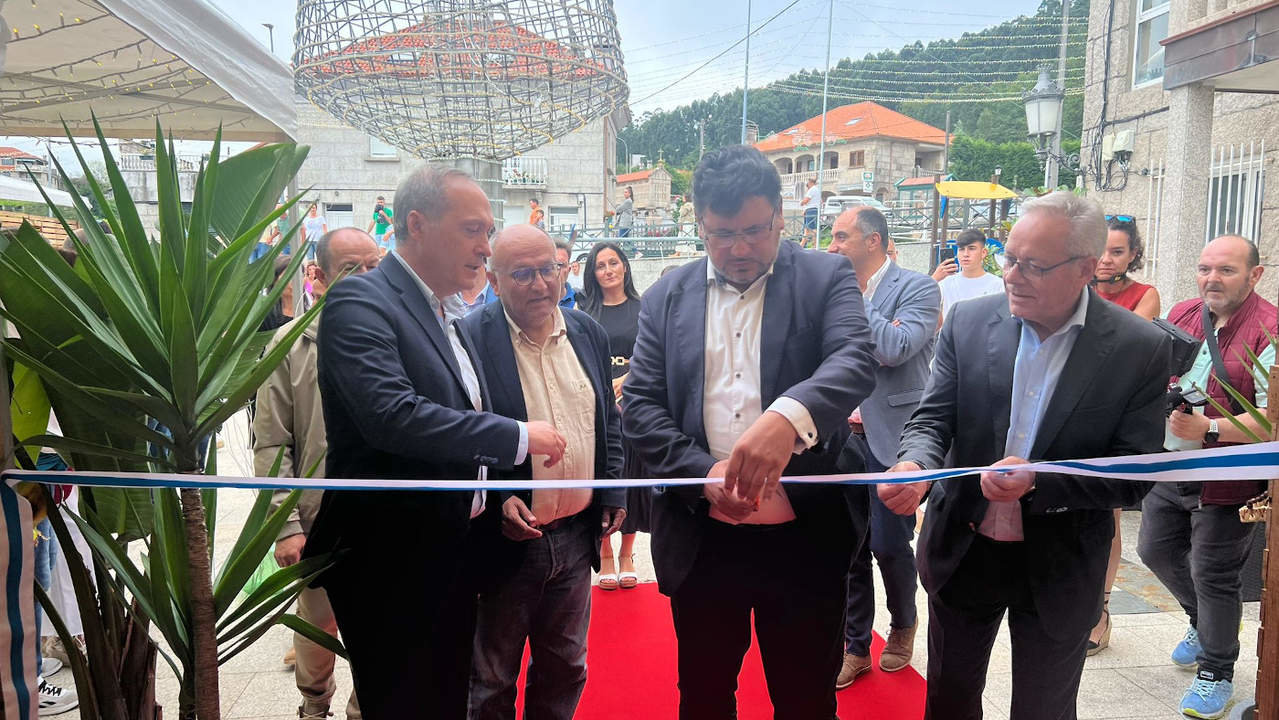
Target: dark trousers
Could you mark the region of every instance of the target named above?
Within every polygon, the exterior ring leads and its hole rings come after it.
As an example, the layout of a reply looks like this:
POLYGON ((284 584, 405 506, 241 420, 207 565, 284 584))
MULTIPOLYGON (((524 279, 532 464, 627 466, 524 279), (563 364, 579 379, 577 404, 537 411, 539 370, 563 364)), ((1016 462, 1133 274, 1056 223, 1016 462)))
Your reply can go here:
POLYGON ((1076 698, 1084 663, 1089 630, 1085 629, 1076 637, 1064 640, 1049 634, 1045 627, 1055 621, 1050 617, 1040 617, 1035 607, 1025 570, 1036 559, 1027 557, 1022 543, 999 543, 977 535, 957 569, 940 591, 930 596, 927 682, 925 720, 979 720, 983 717, 982 698, 991 650, 1004 616, 1007 611, 1012 645, 1012 695, 1010 720, 1075 720, 1076 698))
POLYGON ((495 590, 481 595, 475 645, 475 662, 471 690, 471 720, 514 720, 518 677, 526 638, 531 649, 525 696, 524 720, 572 720, 587 679, 587 635, 590 615, 591 561, 599 544, 595 510, 587 510, 525 544, 523 561, 495 590))
MULTIPOLYGON (((870 528, 869 541, 862 544, 848 571, 845 628, 845 651, 852 655, 869 656, 875 611, 875 598, 871 559, 872 555, 878 564, 885 588, 886 602, 893 628, 911 628, 917 623, 915 596, 918 578, 914 550, 910 544, 914 534, 915 517, 897 515, 883 505, 873 486, 868 486, 870 501, 870 528)), ((879 472, 887 469, 868 453, 865 472, 879 472)))
POLYGON ((1242 612, 1241 583, 1240 574, 1251 546, 1253 527, 1240 522, 1237 506, 1199 505, 1200 483, 1157 483, 1143 501, 1138 549, 1140 557, 1179 602, 1198 631, 1201 648, 1198 659, 1201 670, 1207 670, 1224 679, 1231 679, 1240 648, 1238 633, 1242 612))
POLYGON ((735 692, 743 658, 750 645, 752 613, 775 720, 831 720, 836 717, 835 681, 842 661, 840 631, 843 621, 843 598, 848 556, 825 549, 796 523, 765 527, 733 526, 705 518, 706 528, 690 575, 670 598, 677 640, 681 720, 730 720, 737 717, 735 692))
POLYGON ((375 554, 363 549, 346 557, 325 576, 324 583, 348 654, 364 720, 402 720, 406 718, 430 718, 434 720, 466 720, 476 614, 477 596, 474 583, 467 577, 466 540, 461 539, 415 557, 390 552, 375 554))

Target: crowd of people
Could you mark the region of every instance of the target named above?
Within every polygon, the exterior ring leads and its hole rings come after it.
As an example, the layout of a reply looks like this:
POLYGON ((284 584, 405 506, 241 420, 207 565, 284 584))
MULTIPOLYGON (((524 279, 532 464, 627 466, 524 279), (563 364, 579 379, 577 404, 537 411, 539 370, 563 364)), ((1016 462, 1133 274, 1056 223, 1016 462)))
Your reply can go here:
MULTIPOLYGON (((1256 246, 1242 236, 1219 237, 1206 245, 1195 269, 1199 295, 1176 303, 1160 322, 1160 293, 1135 279, 1144 251, 1134 217, 1105 214, 1097 201, 1060 191, 1026 201, 1007 241, 1000 277, 987 272, 985 236, 970 229, 931 276, 898 266, 886 219, 873 206, 848 209, 835 220, 826 253, 784 239, 780 177, 760 152, 745 145, 707 152, 693 173, 694 221, 707 255, 667 271, 642 295, 622 246, 600 241, 584 258, 543 231, 544 212, 531 202, 530 222, 495 231, 489 198, 462 171, 427 165, 402 180, 391 207, 380 197, 369 228, 330 228, 311 211, 306 232, 319 231, 305 292, 326 297, 324 309, 258 393, 253 423, 255 472, 266 475, 284 447, 281 475, 353 478, 476 480, 467 492, 306 491, 275 543, 280 566, 332 552, 335 562, 298 599, 298 615, 343 639, 353 670, 346 717, 512 719, 525 643, 530 651, 524 706, 527 718, 572 719, 585 686, 593 570, 606 592, 636 587, 635 533, 650 532, 658 589, 669 598, 677 645, 679 716, 687 720, 734 719, 738 672, 755 632, 775 718, 835 719, 837 693, 867 673, 902 671, 914 658, 917 628, 927 611, 926 719, 980 719, 987 664, 1005 616, 1012 636, 1012 719, 1073 719, 1085 658, 1110 643, 1109 598, 1119 560, 1119 512, 1142 508, 1139 553, 1189 616, 1187 630, 1169 660, 1194 671, 1180 705, 1189 717, 1220 718, 1231 700, 1242 605, 1240 575, 1253 535, 1236 511, 1263 489, 1255 482, 1149 483, 1007 469, 930 484, 781 483, 782 476, 1014 465, 1035 461, 1117 456, 1245 443, 1260 426, 1227 387, 1265 407, 1277 308, 1254 292, 1263 271, 1256 246), (877 663, 871 657, 875 564, 882 578, 891 628, 877 663), (485 480, 599 480, 604 487, 487 491, 485 480), (649 478, 655 487, 607 488, 617 478, 649 478), (916 608, 917 583, 927 592, 927 608, 916 608)), ((327 718, 337 693, 333 653, 299 636, 291 652, 304 720, 327 718)))
MULTIPOLYGON (((754 625, 776 718, 834 718, 837 692, 871 670, 875 563, 883 579, 891 628, 877 668, 890 673, 909 666, 915 651, 917 581, 928 595, 927 718, 980 718, 986 668, 998 628, 1007 615, 1013 646, 1012 718, 1073 718, 1085 656, 1105 650, 1110 638, 1109 596, 1119 558, 1119 511, 1142 506, 1141 555, 1187 611, 1189 627, 1170 660, 1197 670, 1181 702, 1190 717, 1219 717, 1230 699, 1241 607, 1239 574, 1252 536, 1235 511, 1261 489, 1254 483, 1143 484, 1009 470, 939 483, 781 485, 781 476, 992 465, 1144 453, 1245 442, 1245 433, 1191 396, 1196 388, 1231 408, 1227 384, 1264 405, 1277 311, 1253 291, 1263 271, 1254 244, 1232 235, 1209 242, 1196 270, 1200 296, 1177 304, 1161 329, 1159 292, 1133 278, 1143 258, 1135 219, 1105 214, 1095 201, 1059 191, 1026 202, 1007 242, 1002 278, 986 272, 984 234, 966 230, 932 277, 897 266, 886 220, 874 207, 850 208, 835 221, 828 253, 782 241, 780 178, 757 150, 735 146, 706 154, 693 176, 698 225, 708 256, 675 268, 640 296, 626 253, 616 242, 599 242, 582 262, 531 222, 494 233, 488 201, 476 183, 459 171, 428 167, 407 178, 395 195, 397 249, 377 266, 375 239, 355 229, 330 231, 319 242, 320 277, 352 276, 331 290, 320 321, 259 393, 258 460, 269 465, 281 445, 293 447, 296 469, 327 439, 327 473, 343 477, 477 478, 476 491, 463 493, 334 492, 308 497, 276 546, 280 563, 335 550, 343 554, 299 605, 304 618, 343 634, 360 697, 350 696, 347 717, 396 718, 430 709, 442 717, 513 718, 523 647, 531 649, 525 708, 529 717, 571 718, 584 687, 592 569, 604 591, 635 587, 634 532, 649 531, 659 590, 669 596, 677 643, 681 718, 735 718, 737 674, 754 625), (651 477, 658 488, 485 492, 483 479, 606 479, 651 477), (401 579, 392 606, 371 614, 366 589, 392 573, 401 579), (1174 377, 1175 344, 1199 342, 1194 367, 1174 377), (707 477, 706 484, 661 486, 662 478, 707 477), (409 577, 395 569, 407 555, 420 567, 409 577), (926 503, 921 535, 913 548, 919 506, 926 503), (384 614, 397 617, 396 633, 386 633, 384 614), (380 533, 357 531, 375 517, 380 533)), ((299 638, 296 663, 303 718, 325 717, 334 693, 333 656, 299 638)), ((1236 422, 1256 428, 1256 420, 1235 405, 1236 422)))

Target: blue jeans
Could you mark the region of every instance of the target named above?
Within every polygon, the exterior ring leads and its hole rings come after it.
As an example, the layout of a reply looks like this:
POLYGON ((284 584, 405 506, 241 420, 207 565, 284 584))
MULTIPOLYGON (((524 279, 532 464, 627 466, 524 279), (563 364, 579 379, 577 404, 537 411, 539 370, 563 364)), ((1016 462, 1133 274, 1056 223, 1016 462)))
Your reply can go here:
MULTIPOLYGON (((47 594, 51 590, 52 571, 57 562, 59 546, 50 522, 47 517, 35 526, 39 536, 36 542, 34 552, 34 579, 47 594)), ((41 453, 37 460, 37 470, 46 471, 61 471, 69 468, 61 457, 53 453, 41 453)), ((36 665, 38 672, 42 674, 42 637, 43 609, 39 601, 35 602, 36 650, 36 665)), ((56 512, 55 508, 50 508, 49 512, 56 512)))
POLYGON ((525 720, 572 720, 586 682, 587 631, 589 627, 592 556, 598 546, 597 527, 589 518, 598 516, 587 510, 534 540, 525 541, 525 559, 495 591, 482 595, 479 604, 470 699, 470 720, 515 720, 516 685, 526 638, 531 654, 525 694, 525 720))
MULTIPOLYGON (((848 654, 868 657, 875 612, 874 582, 871 563, 872 555, 878 564, 885 588, 887 604, 893 628, 908 628, 916 625, 917 613, 915 602, 917 575, 914 551, 910 544, 914 533, 915 517, 897 515, 883 505, 873 486, 867 486, 870 497, 870 530, 868 542, 863 544, 849 568, 845 628, 845 647, 848 654)), ((866 472, 880 472, 886 468, 867 452, 866 472)))

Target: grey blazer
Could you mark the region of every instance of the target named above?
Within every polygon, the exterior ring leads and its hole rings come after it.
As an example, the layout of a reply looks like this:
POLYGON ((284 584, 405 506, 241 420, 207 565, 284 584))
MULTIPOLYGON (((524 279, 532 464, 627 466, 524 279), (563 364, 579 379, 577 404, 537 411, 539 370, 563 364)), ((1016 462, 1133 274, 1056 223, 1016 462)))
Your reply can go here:
POLYGON ((901 433, 923 394, 928 377, 941 307, 941 296, 938 284, 928 276, 901 268, 889 260, 889 267, 871 299, 865 307, 875 348, 874 354, 879 366, 876 371, 874 392, 861 405, 861 413, 868 443, 876 459, 887 468, 896 462, 901 433))

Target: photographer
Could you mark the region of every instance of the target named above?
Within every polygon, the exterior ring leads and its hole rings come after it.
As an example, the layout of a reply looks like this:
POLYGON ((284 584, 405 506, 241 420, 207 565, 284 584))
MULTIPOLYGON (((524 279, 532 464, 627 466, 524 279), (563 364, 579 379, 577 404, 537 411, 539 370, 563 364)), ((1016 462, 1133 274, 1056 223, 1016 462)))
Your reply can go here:
POLYGON ((371 221, 366 229, 380 246, 384 245, 385 237, 392 226, 394 215, 393 209, 386 205, 384 196, 379 195, 376 199, 371 221))
MULTIPOLYGON (((1172 653, 1173 663, 1199 671, 1180 702, 1183 713, 1201 717, 1220 717, 1230 700, 1234 665, 1239 653, 1238 635, 1242 611, 1240 572, 1250 549, 1253 528, 1240 522, 1239 507, 1264 490, 1264 483, 1255 481, 1160 483, 1144 498, 1138 554, 1187 611, 1191 625, 1172 653)), ((1266 405, 1266 378, 1276 355, 1266 333, 1276 334, 1276 308, 1253 291, 1262 274, 1257 247, 1245 238, 1227 235, 1213 240, 1203 249, 1196 269, 1200 298, 1185 301, 1172 308, 1167 320, 1203 342, 1190 370, 1179 378, 1173 391, 1184 399, 1169 415, 1165 445, 1167 450, 1185 450, 1250 442, 1249 436, 1196 396, 1198 390, 1229 410, 1241 424, 1260 434, 1257 422, 1231 399, 1220 379, 1263 409, 1266 405), (1250 353, 1261 361, 1254 369, 1250 353)))

